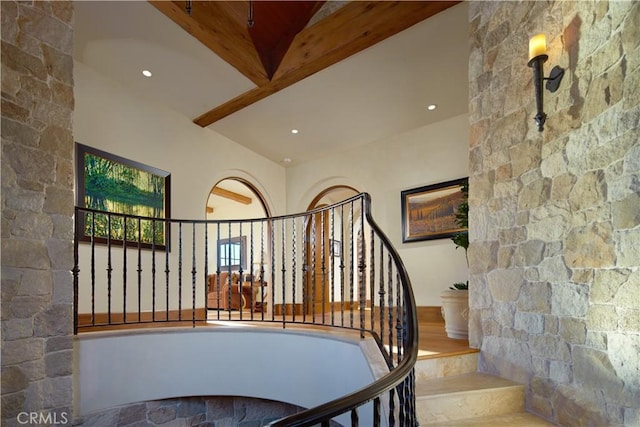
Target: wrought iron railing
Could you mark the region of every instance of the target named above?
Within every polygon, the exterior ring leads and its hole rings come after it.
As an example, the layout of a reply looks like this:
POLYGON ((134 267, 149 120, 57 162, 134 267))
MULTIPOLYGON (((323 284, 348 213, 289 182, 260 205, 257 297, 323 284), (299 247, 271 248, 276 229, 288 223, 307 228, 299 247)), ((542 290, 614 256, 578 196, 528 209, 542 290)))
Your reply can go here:
POLYGON ((371 217, 369 195, 361 194, 337 204, 295 215, 245 220, 183 220, 150 218, 111 213, 77 207, 74 252, 74 302, 75 333, 117 327, 137 327, 144 323, 187 322, 194 327, 212 321, 252 321, 280 323, 284 329, 289 324, 321 325, 358 331, 361 338, 374 337, 391 372, 373 383, 346 396, 274 422, 270 426, 329 426, 332 418, 350 412, 352 425, 358 425, 359 411, 371 407, 374 425, 397 425, 416 426, 413 366, 417 357, 417 325, 415 304, 408 276, 396 251, 371 217))

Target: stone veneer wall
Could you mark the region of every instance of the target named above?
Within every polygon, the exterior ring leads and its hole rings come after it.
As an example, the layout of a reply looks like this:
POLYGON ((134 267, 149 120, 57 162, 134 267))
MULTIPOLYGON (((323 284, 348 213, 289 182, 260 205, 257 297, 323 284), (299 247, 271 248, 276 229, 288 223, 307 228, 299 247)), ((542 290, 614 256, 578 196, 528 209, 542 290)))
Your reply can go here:
POLYGON ((266 400, 241 397, 195 397, 175 399, 169 399, 132 404, 99 412, 74 421, 73 425, 90 427, 103 426, 135 427, 152 426, 183 426, 206 427, 227 426, 250 427, 263 426, 273 421, 298 412, 304 409, 294 405, 266 400))
POLYGON ((17 425, 17 415, 21 412, 40 411, 46 416, 56 414, 58 420, 71 419, 72 397, 72 349, 73 345, 72 280, 70 272, 73 265, 73 158, 72 115, 74 107, 73 84, 73 3, 57 1, 2 1, 2 102, 1 107, 2 167, 2 307, 2 425, 17 425))
POLYGON ((479 369, 527 383, 526 408, 563 426, 640 426, 640 132, 640 1, 576 1, 501 2, 485 1, 470 4, 470 246, 470 343, 482 349, 479 369), (558 93, 545 92, 545 109, 549 117, 544 132, 538 132, 534 122, 535 108, 531 69, 527 66, 529 37, 542 31, 547 35, 549 59, 545 65, 545 76, 555 64, 568 69, 558 93))

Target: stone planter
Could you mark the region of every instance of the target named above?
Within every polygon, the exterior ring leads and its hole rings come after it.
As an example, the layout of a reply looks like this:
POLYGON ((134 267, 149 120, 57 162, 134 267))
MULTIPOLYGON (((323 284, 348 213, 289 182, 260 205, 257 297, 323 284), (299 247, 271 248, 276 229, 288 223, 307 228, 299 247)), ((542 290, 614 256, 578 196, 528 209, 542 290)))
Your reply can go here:
POLYGON ((455 339, 468 339, 468 315, 469 311, 468 298, 468 290, 446 290, 441 293, 442 309, 442 315, 445 321, 445 329, 448 337, 455 339))

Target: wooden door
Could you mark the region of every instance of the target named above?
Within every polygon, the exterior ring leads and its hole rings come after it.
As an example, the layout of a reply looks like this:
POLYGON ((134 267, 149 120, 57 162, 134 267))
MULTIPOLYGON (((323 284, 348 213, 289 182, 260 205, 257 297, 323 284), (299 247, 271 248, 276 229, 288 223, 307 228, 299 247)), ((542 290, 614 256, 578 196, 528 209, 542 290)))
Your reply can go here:
POLYGON ((330 274, 329 267, 331 261, 330 254, 330 248, 328 212, 315 214, 307 226, 306 247, 306 281, 305 288, 304 309, 306 314, 316 315, 329 312, 331 305, 329 297, 329 278, 330 274))

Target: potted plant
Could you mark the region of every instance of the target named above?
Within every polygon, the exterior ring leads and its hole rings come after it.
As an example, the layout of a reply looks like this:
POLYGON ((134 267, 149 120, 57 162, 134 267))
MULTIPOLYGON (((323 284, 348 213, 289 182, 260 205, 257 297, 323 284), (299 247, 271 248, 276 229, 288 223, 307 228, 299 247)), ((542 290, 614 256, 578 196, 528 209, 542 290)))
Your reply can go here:
MULTIPOLYGON (((442 306, 442 314, 445 321, 445 327, 448 337, 456 339, 468 339, 468 281, 455 283, 441 294, 442 306)), ((469 186, 467 179, 461 186, 462 198, 462 202, 456 207, 455 218, 456 225, 462 230, 452 235, 452 240, 457 248, 463 248, 465 252, 465 257, 468 267, 468 261, 467 250, 469 245, 468 230, 468 194, 469 186)))

